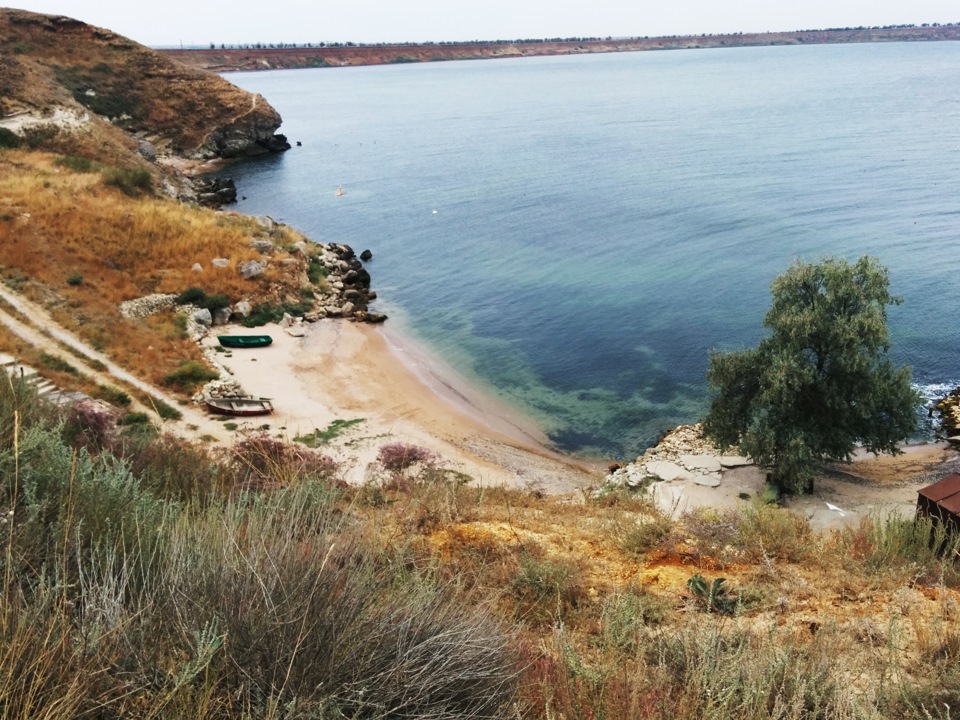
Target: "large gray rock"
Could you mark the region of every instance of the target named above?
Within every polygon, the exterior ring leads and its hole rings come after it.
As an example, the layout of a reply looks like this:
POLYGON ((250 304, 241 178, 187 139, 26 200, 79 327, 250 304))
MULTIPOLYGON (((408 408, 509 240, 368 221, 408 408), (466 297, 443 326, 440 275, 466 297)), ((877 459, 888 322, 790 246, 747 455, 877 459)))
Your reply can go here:
POLYGON ((348 316, 353 313, 355 307, 354 303, 350 302, 346 302, 340 309, 341 314, 344 316, 348 316))
POLYGON ((698 473, 693 475, 692 481, 697 484, 709 487, 718 487, 721 483, 721 475, 718 473, 698 473))
POLYGON ((232 309, 232 316, 237 316, 242 319, 249 317, 253 309, 251 303, 248 301, 244 300, 235 304, 232 309))
POLYGON ((262 255, 269 255, 273 253, 275 249, 273 242, 265 239, 255 239, 250 242, 250 246, 262 255))
POLYGON ((654 461, 646 464, 646 472, 663 481, 668 482, 679 480, 691 480, 694 474, 674 462, 666 461, 654 461))
POLYGON ((253 279, 262 275, 266 269, 267 263, 251 260, 241 266, 239 272, 244 279, 253 279))
POLYGON ((710 455, 701 455, 681 454, 678 459, 679 463, 688 470, 695 471, 700 471, 709 473, 718 472, 722 469, 720 461, 716 456, 710 455))
POLYGON ((209 309, 201 308, 194 311, 191 316, 198 324, 208 328, 213 325, 213 318, 209 309))
POLYGON ((720 463, 723 468, 732 468, 748 466, 753 464, 752 460, 749 458, 741 456, 721 456, 719 459, 720 463))
POLYGON ((230 308, 226 307, 227 308, 219 308, 213 311, 212 316, 212 324, 216 326, 228 324, 230 320, 232 312, 230 308))

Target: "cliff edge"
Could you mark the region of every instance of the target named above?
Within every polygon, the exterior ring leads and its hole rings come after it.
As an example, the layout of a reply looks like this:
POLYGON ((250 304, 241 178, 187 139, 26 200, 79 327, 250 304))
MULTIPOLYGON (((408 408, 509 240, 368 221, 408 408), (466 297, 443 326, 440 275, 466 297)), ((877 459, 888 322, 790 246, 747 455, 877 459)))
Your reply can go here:
POLYGON ((68 18, 0 8, 0 127, 33 140, 33 146, 90 156, 93 151, 102 156, 103 140, 137 152, 141 157, 153 162, 158 155, 200 160, 241 157, 281 151, 290 146, 276 131, 282 122, 278 112, 261 97, 242 90, 216 75, 187 67, 155 51, 112 32, 68 18))

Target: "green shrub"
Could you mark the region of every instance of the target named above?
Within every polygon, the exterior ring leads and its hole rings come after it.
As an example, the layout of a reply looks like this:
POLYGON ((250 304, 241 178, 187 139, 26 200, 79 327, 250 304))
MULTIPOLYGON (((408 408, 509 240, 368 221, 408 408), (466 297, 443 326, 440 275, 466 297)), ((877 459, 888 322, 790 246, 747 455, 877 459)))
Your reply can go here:
POLYGON ((46 367, 52 370, 69 373, 74 375, 78 374, 77 369, 59 357, 50 355, 43 351, 40 355, 40 362, 46 367))
POLYGON ((0 127, 0 149, 9 148, 18 148, 23 142, 22 138, 12 131, 4 127, 0 127))
POLYGON ((147 399, 148 403, 163 420, 178 420, 182 418, 182 413, 162 400, 161 399, 148 396, 147 399))
POLYGON ((149 171, 143 168, 107 168, 103 170, 104 183, 109 186, 115 187, 128 196, 135 197, 152 191, 152 177, 149 171))
POLYGON ((82 284, 84 279, 82 274, 78 273, 74 273, 69 275, 67 279, 67 283, 72 286, 78 286, 82 284))
POLYGON ((126 392, 112 387, 98 386, 94 394, 94 396, 118 407, 128 407, 131 403, 131 398, 126 392))
POLYGON ((99 164, 92 161, 86 158, 77 156, 62 156, 56 159, 56 164, 60 166, 65 167, 75 172, 82 173, 90 173, 99 171, 99 164))
POLYGON ((258 327, 273 322, 277 322, 282 319, 283 313, 283 309, 268 302, 255 305, 250 314, 241 323, 246 327, 258 327))
POLYGON ((181 362, 177 369, 167 374, 164 378, 164 384, 186 392, 191 392, 200 385, 219 378, 219 373, 194 360, 186 360, 181 362))
POLYGON ((316 285, 320 284, 329 274, 329 269, 317 257, 313 256, 309 260, 307 271, 309 281, 313 284, 316 285))
POLYGON ((178 295, 175 302, 179 305, 199 305, 199 303, 206 299, 206 293, 203 289, 195 287, 191 287, 178 295))
POLYGON ((139 425, 149 423, 149 417, 147 413, 141 412, 132 412, 134 413, 129 413, 118 420, 117 424, 122 426, 139 425))

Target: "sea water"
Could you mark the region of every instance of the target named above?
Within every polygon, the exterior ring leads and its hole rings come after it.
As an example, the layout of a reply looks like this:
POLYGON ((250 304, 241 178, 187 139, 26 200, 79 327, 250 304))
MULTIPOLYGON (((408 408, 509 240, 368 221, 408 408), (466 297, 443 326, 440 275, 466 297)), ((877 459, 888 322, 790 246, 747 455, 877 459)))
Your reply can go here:
POLYGON ((892 288, 905 302, 889 309, 894 361, 912 366, 915 381, 929 393, 960 384, 960 191, 960 43, 940 42, 698 50, 229 74, 228 80, 265 96, 281 113, 289 140, 303 143, 284 154, 230 166, 240 191, 239 211, 271 215, 320 240, 374 251, 369 267, 387 321, 426 345, 460 373, 535 418, 561 450, 611 457, 635 455, 671 426, 699 419, 710 401, 705 379, 709 351, 750 347, 760 339, 771 281, 797 258, 873 255, 889 268, 892 288))

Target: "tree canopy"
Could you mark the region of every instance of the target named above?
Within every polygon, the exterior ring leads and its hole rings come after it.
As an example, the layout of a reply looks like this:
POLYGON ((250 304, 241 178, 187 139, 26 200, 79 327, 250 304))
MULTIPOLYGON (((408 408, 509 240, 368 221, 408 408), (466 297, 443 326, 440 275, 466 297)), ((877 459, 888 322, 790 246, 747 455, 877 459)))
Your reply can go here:
POLYGON ((762 323, 770 332, 755 348, 731 353, 711 352, 707 379, 715 392, 704 426, 705 434, 723 447, 736 446, 759 464, 770 468, 772 481, 786 492, 811 492, 818 460, 849 460, 858 444, 873 452, 899 452, 898 445, 914 432, 919 395, 912 389, 910 367, 895 368, 887 357, 889 338, 886 307, 903 301, 890 295, 888 271, 874 258, 863 256, 853 264, 838 258, 826 258, 817 263, 795 262, 771 284, 772 304, 762 323))

